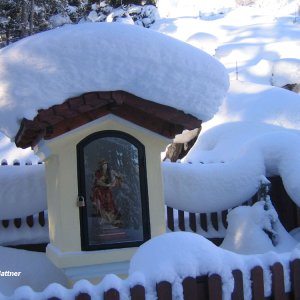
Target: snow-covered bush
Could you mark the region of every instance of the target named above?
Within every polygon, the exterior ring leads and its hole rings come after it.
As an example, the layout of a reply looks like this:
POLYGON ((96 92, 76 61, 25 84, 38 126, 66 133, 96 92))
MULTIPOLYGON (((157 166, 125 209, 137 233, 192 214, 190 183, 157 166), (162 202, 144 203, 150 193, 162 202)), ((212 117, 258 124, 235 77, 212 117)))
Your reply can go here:
POLYGON ((155 5, 157 1, 157 0, 107 0, 107 3, 112 6, 114 7, 118 7, 122 5, 131 5, 129 4, 144 5, 150 4, 155 5))
POLYGON ((284 58, 286 59, 281 59, 276 61, 273 63, 272 72, 272 76, 271 81, 272 85, 279 87, 283 87, 287 85, 288 84, 300 84, 300 59, 284 58))
POLYGON ((235 0, 236 4, 239 6, 248 6, 253 5, 259 7, 282 7, 292 2, 294 0, 275 0, 277 1, 271 0, 235 0))
POLYGON ((259 201, 252 206, 240 206, 230 211, 227 217, 228 227, 224 240, 221 246, 222 248, 241 254, 258 254, 265 253, 269 251, 281 252, 290 251, 297 245, 297 241, 285 230, 280 221, 277 213, 271 202, 269 194, 270 187, 270 183, 264 176, 258 193, 259 201))
POLYGON ((255 3, 255 0, 236 0, 236 4, 239 6, 246 6, 251 5, 255 3))

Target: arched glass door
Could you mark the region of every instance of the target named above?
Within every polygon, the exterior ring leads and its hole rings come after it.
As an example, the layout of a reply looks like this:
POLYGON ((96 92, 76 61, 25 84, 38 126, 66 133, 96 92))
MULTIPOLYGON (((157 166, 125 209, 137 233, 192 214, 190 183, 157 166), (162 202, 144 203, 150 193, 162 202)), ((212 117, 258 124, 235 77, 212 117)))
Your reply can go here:
POLYGON ((150 238, 150 228, 147 185, 145 151, 143 144, 130 135, 119 131, 102 131, 93 134, 82 140, 77 146, 79 193, 81 232, 82 250, 93 250, 132 247, 138 246, 150 238))

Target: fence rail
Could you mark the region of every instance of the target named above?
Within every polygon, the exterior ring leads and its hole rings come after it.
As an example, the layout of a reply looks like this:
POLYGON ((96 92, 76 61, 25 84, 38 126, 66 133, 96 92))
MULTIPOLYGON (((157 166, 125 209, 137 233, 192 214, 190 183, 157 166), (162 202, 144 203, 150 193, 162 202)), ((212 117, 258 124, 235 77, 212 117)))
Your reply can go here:
MULTIPOLYGON (((225 296, 223 293, 223 281, 221 276, 217 274, 205 275, 194 277, 187 277, 182 280, 182 299, 187 300, 219 300, 223 299, 242 300, 252 299, 255 300, 296 300, 300 299, 300 259, 295 259, 290 263, 289 270, 289 276, 285 276, 283 265, 278 262, 270 266, 269 270, 271 279, 269 284, 271 285, 270 291, 270 295, 266 294, 265 289, 265 277, 264 270, 261 266, 257 266, 251 269, 248 274, 243 274, 242 271, 237 269, 232 271, 233 285, 233 291, 225 296), (289 292, 285 290, 285 281, 288 277, 291 283, 289 292), (251 293, 247 297, 244 289, 245 285, 250 287, 251 293)), ((163 281, 157 283, 154 287, 154 291, 158 300, 171 300, 174 295, 174 286, 169 282, 163 281)), ((132 300, 147 300, 147 287, 137 284, 129 289, 128 294, 128 298, 132 300)), ((121 300, 121 293, 118 289, 108 287, 102 294, 95 295, 100 299, 109 300, 121 300)), ((82 292, 79 290, 74 297, 75 300, 89 300, 93 297, 87 292, 82 292)), ((46 298, 49 300, 64 300, 54 295, 46 298)), ((73 291, 69 290, 70 294, 73 291)))

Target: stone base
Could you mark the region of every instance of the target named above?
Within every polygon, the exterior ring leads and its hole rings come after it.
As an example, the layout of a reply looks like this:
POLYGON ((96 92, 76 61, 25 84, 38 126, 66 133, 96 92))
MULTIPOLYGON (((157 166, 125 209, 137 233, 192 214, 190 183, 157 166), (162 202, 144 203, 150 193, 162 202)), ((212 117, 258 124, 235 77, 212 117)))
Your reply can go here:
POLYGON ((46 255, 57 267, 63 270, 70 281, 71 284, 81 279, 86 279, 94 283, 98 282, 107 274, 114 274, 122 278, 126 278, 128 274, 129 263, 132 256, 138 248, 128 248, 105 250, 89 251, 67 252, 63 252, 51 243, 46 247, 46 255))

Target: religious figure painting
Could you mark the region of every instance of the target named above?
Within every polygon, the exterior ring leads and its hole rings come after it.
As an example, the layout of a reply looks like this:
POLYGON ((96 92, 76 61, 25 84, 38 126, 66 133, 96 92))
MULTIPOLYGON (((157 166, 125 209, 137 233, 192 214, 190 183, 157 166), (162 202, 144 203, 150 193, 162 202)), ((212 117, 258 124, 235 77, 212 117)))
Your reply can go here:
POLYGON ((105 160, 99 160, 98 168, 95 173, 94 179, 94 183, 92 189, 92 195, 91 197, 95 211, 97 216, 99 216, 102 223, 106 223, 117 226, 121 226, 121 217, 120 212, 115 203, 113 197, 112 189, 117 187, 121 187, 122 177, 120 175, 110 168, 109 163, 105 160))
POLYGON ((81 214, 82 228, 82 232, 84 243, 84 248, 90 249, 124 247, 141 243, 149 238, 150 234, 147 187, 146 184, 146 174, 144 156, 144 150, 141 144, 130 136, 113 132, 109 134, 107 132, 96 135, 79 145, 79 153, 80 193, 84 194, 86 205, 81 214))

